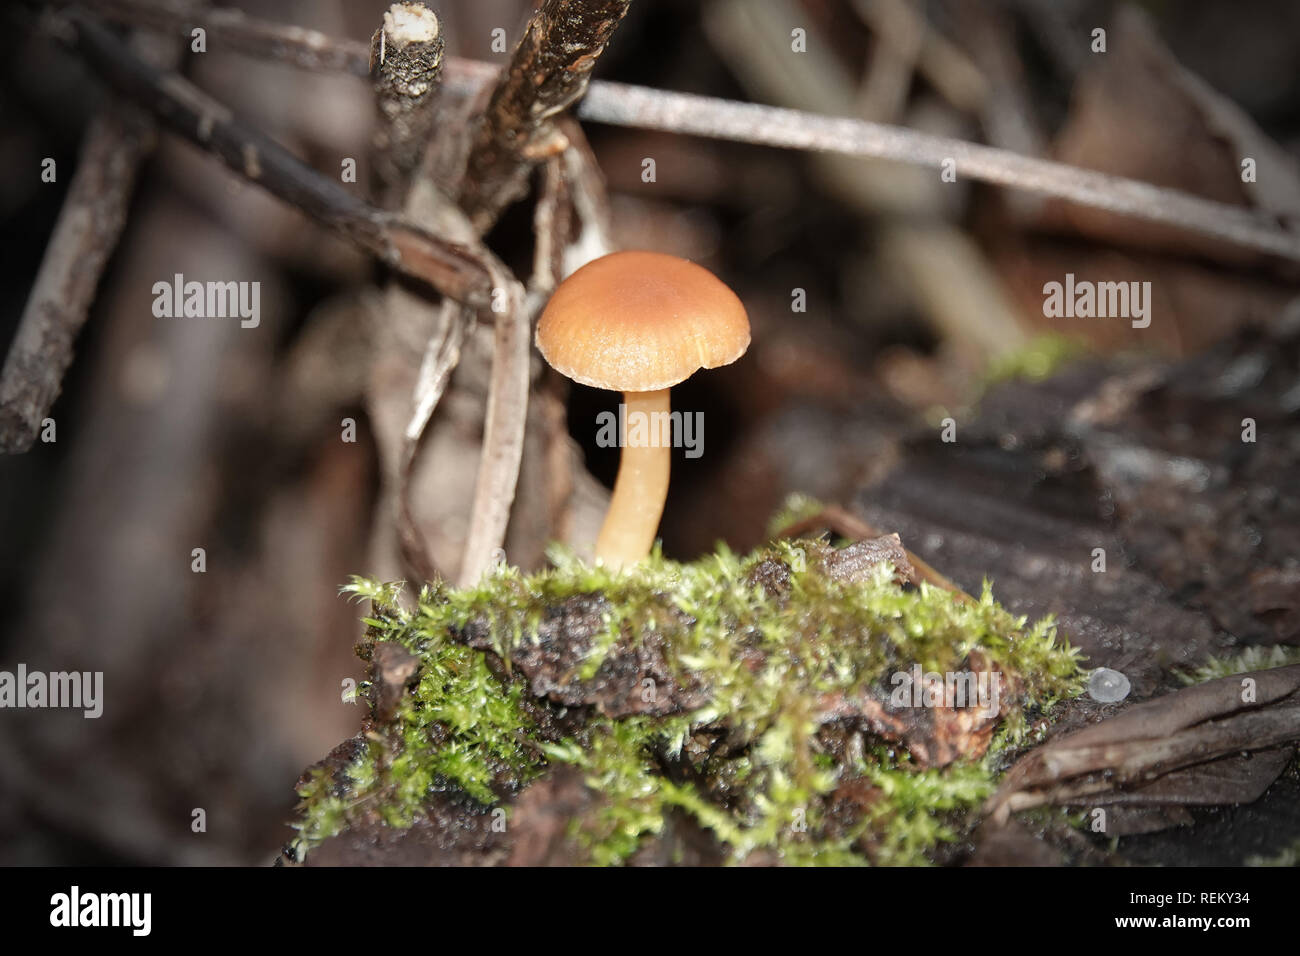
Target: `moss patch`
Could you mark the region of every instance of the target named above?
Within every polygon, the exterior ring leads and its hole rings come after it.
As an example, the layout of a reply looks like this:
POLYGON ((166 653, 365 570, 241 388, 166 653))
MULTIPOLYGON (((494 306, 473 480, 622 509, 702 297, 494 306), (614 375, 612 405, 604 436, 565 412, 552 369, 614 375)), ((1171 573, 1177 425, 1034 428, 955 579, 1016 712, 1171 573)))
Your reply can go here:
POLYGON ((653 556, 628 573, 615 573, 556 552, 551 570, 528 576, 502 567, 468 590, 427 585, 411 607, 400 607, 400 586, 356 579, 345 591, 373 605, 362 656, 379 640, 400 645, 420 658, 418 681, 404 694, 391 720, 371 723, 355 750, 303 780, 296 857, 361 819, 408 827, 435 798, 462 801, 468 814, 489 815, 494 806, 511 811, 518 792, 559 765, 577 767, 599 801, 568 828, 581 862, 622 863, 663 833, 667 819, 685 817, 709 833, 727 862, 916 864, 938 860, 994 786, 995 751, 1022 741, 1030 720, 1084 686, 1075 651, 1058 639, 1050 619, 1032 625, 999 607, 987 586, 980 600, 964 602, 943 590, 899 585, 887 563, 849 581, 825 572, 835 549, 818 541, 777 542, 744 557, 725 551, 688 565, 653 556), (970 712, 894 706, 900 675, 914 669, 941 674, 978 671, 999 674, 1007 690, 985 726, 970 712))
POLYGON ((1035 336, 1020 349, 991 362, 985 373, 983 383, 985 389, 1006 381, 1019 380, 1038 382, 1046 380, 1066 364, 1089 355, 1091 350, 1086 340, 1077 337, 1048 333, 1035 336))
POLYGON ((1300 648, 1281 645, 1259 646, 1244 647, 1240 652, 1226 657, 1212 657, 1194 669, 1174 672, 1179 680, 1186 685, 1200 684, 1212 680, 1237 674, 1296 664, 1300 664, 1300 648))

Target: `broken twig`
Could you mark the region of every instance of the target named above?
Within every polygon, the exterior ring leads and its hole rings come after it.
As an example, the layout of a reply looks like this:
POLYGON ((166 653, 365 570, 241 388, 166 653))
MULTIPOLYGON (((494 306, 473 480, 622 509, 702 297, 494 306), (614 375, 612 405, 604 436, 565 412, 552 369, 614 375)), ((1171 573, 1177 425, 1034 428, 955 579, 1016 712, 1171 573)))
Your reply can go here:
POLYGON ((435 94, 442 65, 444 43, 437 16, 421 3, 404 2, 394 4, 385 12, 382 25, 372 37, 370 59, 379 122, 374 135, 375 171, 379 204, 386 208, 399 208, 413 171, 418 167, 434 125, 435 94))
POLYGON ((591 71, 630 4, 630 0, 546 0, 531 19, 506 71, 502 74, 478 128, 468 161, 460 202, 480 232, 486 232, 504 208, 524 193, 531 168, 538 162, 563 150, 566 141, 551 120, 581 98, 586 91, 591 71))

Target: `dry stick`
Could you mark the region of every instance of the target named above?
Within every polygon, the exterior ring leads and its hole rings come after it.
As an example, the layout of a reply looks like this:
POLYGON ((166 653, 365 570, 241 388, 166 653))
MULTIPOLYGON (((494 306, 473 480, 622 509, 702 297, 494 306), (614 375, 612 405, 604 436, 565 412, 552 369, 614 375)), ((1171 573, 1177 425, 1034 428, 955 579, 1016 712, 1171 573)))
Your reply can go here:
POLYGON ((188 37, 193 29, 203 28, 213 48, 225 47, 263 58, 287 62, 301 69, 325 72, 345 71, 363 77, 369 74, 369 48, 364 42, 336 38, 316 30, 249 17, 239 10, 224 8, 207 9, 157 6, 147 0, 71 0, 53 4, 59 7, 78 7, 108 21, 180 33, 188 37))
POLYGON ((542 179, 534 217, 534 246, 533 266, 527 289, 530 301, 529 314, 540 308, 550 296, 563 277, 564 252, 570 238, 572 205, 563 166, 563 156, 548 159, 542 168, 542 179))
MULTIPOLYGON (((1300 262, 1300 236, 1244 207, 1203 199, 1180 191, 950 138, 934 136, 896 126, 595 80, 575 110, 582 120, 778 147, 842 153, 940 168, 945 159, 952 158, 960 175, 1173 226, 1300 262)), ((198 13, 166 15, 136 0, 98 0, 95 13, 125 23, 146 23, 174 29, 200 24, 232 50, 276 58, 309 69, 343 69, 363 76, 367 73, 368 50, 365 44, 245 17, 216 20, 198 13)), ((444 65, 445 84, 461 93, 473 92, 498 75, 498 68, 481 62, 448 57, 444 65)))
MULTIPOLYGON (((505 293, 504 310, 497 315, 490 387, 483 444, 470 523, 458 578, 462 587, 476 583, 503 545, 518 479, 526 426, 530 367, 531 320, 558 281, 569 220, 563 209, 565 186, 557 158, 547 163, 545 183, 535 214, 537 240, 533 274, 527 291, 503 274, 501 287, 505 293)), ((445 304, 440 326, 445 331, 430 344, 421 369, 416 394, 416 411, 406 430, 407 449, 402 468, 400 499, 404 524, 402 541, 408 560, 413 560, 411 537, 415 524, 409 505, 409 486, 418 442, 440 398, 458 355, 467 317, 463 312, 458 323, 445 304)))
POLYGON ((513 279, 503 288, 506 307, 495 315, 494 340, 489 392, 482 448, 470 521, 458 580, 462 587, 476 583, 503 546, 522 461, 530 380, 531 323, 525 308, 525 289, 513 279))
MULTIPOLYGON (((385 12, 381 26, 372 36, 369 60, 378 121, 372 138, 375 187, 379 205, 389 209, 401 209, 432 134, 444 46, 440 24, 435 14, 419 3, 395 3, 385 12)), ((421 580, 432 580, 438 572, 415 519, 411 497, 412 480, 423 434, 459 360, 464 336, 474 317, 474 311, 449 298, 443 298, 437 329, 426 348, 413 397, 414 413, 405 433, 396 479, 397 537, 405 565, 421 580)))
POLYGON ((74 342, 85 322, 103 270, 121 235, 140 162, 151 148, 155 138, 152 124, 144 117, 115 104, 91 122, 81 149, 76 169, 0 377, 0 453, 22 453, 32 446, 60 391, 63 378, 72 361, 74 342))
MULTIPOLYGON (((205 29, 210 46, 284 63, 299 69, 318 72, 346 72, 362 78, 371 76, 371 45, 357 40, 335 37, 316 30, 251 17, 238 10, 225 8, 207 10, 154 7, 145 0, 96 0, 89 4, 81 0, 63 0, 55 6, 76 9, 114 23, 147 27, 188 36, 195 27, 205 29)), ((450 69, 448 78, 460 92, 474 92, 498 77, 501 68, 494 64, 448 57, 445 62, 448 67, 455 63, 454 77, 450 69)))
POLYGON ((536 163, 563 150, 566 142, 551 120, 581 98, 588 86, 591 72, 632 0, 545 0, 530 21, 506 71, 501 76, 476 131, 463 182, 460 203, 481 233, 488 230, 504 208, 526 192, 530 170, 536 163))
POLYGON ((451 374, 459 363, 464 337, 474 318, 474 312, 454 300, 443 298, 438 324, 439 332, 432 337, 427 345, 414 393, 414 411, 405 431, 402 454, 397 478, 398 536, 404 561, 423 580, 432 580, 438 573, 427 545, 420 534, 411 502, 411 490, 415 464, 424 432, 447 387, 451 374))
POLYGON ((437 87, 443 59, 444 43, 437 16, 421 3, 394 3, 383 17, 383 24, 374 34, 371 41, 370 64, 379 121, 373 137, 375 174, 379 204, 385 208, 399 208, 428 143, 434 126, 437 87))
POLYGON ((615 250, 611 223, 612 217, 605 181, 597 160, 579 123, 571 117, 561 121, 560 126, 569 143, 561 158, 576 221, 571 230, 573 234, 573 247, 566 251, 566 265, 570 271, 615 250))
MULTIPOLYGON (((22 453, 31 447, 61 390, 62 380, 72 361, 74 342, 88 316, 100 278, 124 226, 139 165, 157 142, 153 120, 128 104, 112 103, 90 123, 80 149, 77 166, 0 376, 0 453, 22 453)), ((178 42, 154 36, 132 38, 131 46, 161 65, 174 65, 181 56, 178 42)))
POLYGON ((1033 780, 1026 789, 1013 789, 1020 778, 1038 769, 1042 776, 1068 778, 1090 773, 1106 772, 1108 788, 1141 785, 1170 772, 1211 761, 1226 755, 1261 750, 1300 739, 1300 703, 1272 703, 1259 709, 1237 713, 1185 729, 1161 739, 1129 740, 1072 749, 1060 745, 1043 748, 1024 758, 1012 771, 1020 771, 1015 779, 1009 774, 984 811, 998 823, 1005 823, 1010 813, 1051 802, 1070 803, 1069 785, 1079 786, 1085 795, 1092 789, 1089 781, 1033 780), (1059 768, 1047 772, 1050 761, 1059 762, 1059 768), (1063 788, 1065 800, 1054 789, 1063 788))
POLYGON ((867 121, 818 115, 792 110, 604 82, 592 85, 578 112, 582 118, 605 123, 795 149, 838 152, 941 168, 946 160, 955 160, 957 175, 1064 199, 1116 213, 1189 229, 1245 247, 1300 261, 1300 235, 1275 226, 1267 215, 1241 207, 1199 198, 1179 191, 968 142, 867 121))
MULTIPOLYGON (((445 391, 451 374, 458 364, 465 334, 474 316, 472 312, 453 300, 443 299, 442 312, 438 323, 439 331, 428 341, 418 376, 414 397, 414 411, 404 433, 405 440, 413 444, 419 441, 445 391)), ((413 447, 410 452, 413 457, 413 447)))
POLYGON ((311 168, 260 132, 238 122, 227 108, 179 76, 157 70, 135 57, 111 32, 78 15, 72 18, 74 45, 114 88, 150 110, 169 128, 222 159, 229 168, 310 215, 406 275, 426 283, 443 294, 479 308, 488 305, 493 284, 482 251, 442 239, 401 216, 378 209, 311 168))

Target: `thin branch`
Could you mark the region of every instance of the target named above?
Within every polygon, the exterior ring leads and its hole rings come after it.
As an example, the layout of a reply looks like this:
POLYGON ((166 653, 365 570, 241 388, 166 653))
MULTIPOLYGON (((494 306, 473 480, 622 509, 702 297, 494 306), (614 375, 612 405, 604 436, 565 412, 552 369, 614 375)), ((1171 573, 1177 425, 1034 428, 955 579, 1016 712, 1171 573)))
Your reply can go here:
MULTIPOLYGON (((1300 261, 1300 236, 1276 225, 1268 216, 1243 207, 1207 200, 1176 190, 955 139, 929 135, 902 127, 602 81, 592 81, 576 112, 582 120, 778 147, 842 153, 938 168, 949 158, 955 160, 958 175, 1186 229, 1244 247, 1300 261)), ((304 64, 335 61, 350 71, 365 74, 366 47, 353 41, 324 41, 321 34, 244 18, 241 26, 226 36, 233 48, 304 64), (312 34, 308 42, 295 41, 300 33, 312 34), (324 47, 330 50, 330 58, 321 58, 324 47)), ((463 90, 476 89, 497 73, 489 64, 449 57, 444 68, 449 84, 463 90)), ((161 24, 166 16, 134 0, 104 0, 108 8, 95 12, 124 22, 161 24)), ((197 13, 184 17, 175 13, 168 25, 209 22, 197 13)))
POLYGON ((612 252, 615 248, 612 236, 612 217, 605 181, 598 162, 579 123, 570 117, 561 122, 561 129, 569 143, 561 158, 566 182, 572 203, 575 222, 571 227, 570 245, 564 250, 564 274, 571 272, 592 260, 612 252))
MULTIPOLYGON (((1252 209, 1200 198, 1184 192, 951 138, 935 136, 896 126, 595 80, 575 110, 582 120, 785 148, 841 153, 940 168, 945 159, 955 159, 957 175, 1186 229, 1244 247, 1300 262, 1300 236, 1252 209)), ((364 44, 247 18, 223 18, 220 25, 206 14, 164 14, 136 0, 103 0, 94 8, 97 14, 125 23, 148 23, 169 28, 202 24, 234 50, 277 58, 313 69, 341 68, 365 76, 369 52, 364 44)), ((496 66, 448 56, 443 67, 447 85, 463 93, 473 92, 499 74, 496 66)))
POLYGON ((1176 190, 955 139, 879 123, 606 82, 593 83, 577 112, 582 119, 615 125, 688 134, 768 146, 839 153, 897 161, 940 169, 947 159, 955 160, 956 175, 1067 200, 1116 213, 1183 228, 1248 248, 1300 261, 1300 235, 1276 226, 1268 215, 1243 207, 1204 199, 1176 190))
POLYGON ((545 0, 530 20, 507 70, 501 76, 478 127, 465 172, 460 202, 480 232, 486 232, 504 208, 525 193, 529 174, 534 164, 561 151, 566 142, 551 120, 581 98, 587 88, 591 72, 632 0, 545 0))
POLYGON ((450 299, 443 299, 436 331, 427 344, 413 397, 414 410, 403 437, 401 460, 398 467, 397 486, 397 529, 404 560, 419 580, 433 580, 438 573, 429 549, 421 536, 412 505, 412 481, 416 462, 424 433, 447 387, 452 373, 458 365, 465 335, 474 319, 473 311, 450 299))
POLYGON ((414 170, 418 167, 434 126, 435 96, 443 59, 444 42, 437 16, 421 3, 395 3, 385 12, 382 26, 372 36, 370 59, 378 121, 374 136, 374 161, 379 204, 386 208, 399 208, 414 170))
MULTIPOLYGON (((179 77, 154 70, 134 58, 108 31, 74 14, 70 41, 114 86, 153 111, 165 124, 222 159, 235 171, 310 214, 381 257, 403 273, 426 282, 447 297, 477 309, 488 305, 494 290, 504 290, 507 308, 496 316, 497 337, 482 456, 461 578, 477 579, 503 541, 519 471, 527 406, 529 327, 523 308, 523 289, 504 266, 477 243, 450 243, 399 216, 377 209, 311 169, 258 131, 239 124, 225 107, 179 77)), ((424 549, 411 552, 409 539, 402 537, 410 559, 417 559, 424 549)), ((424 393, 419 400, 431 416, 433 404, 424 393)), ((457 234, 470 230, 470 224, 461 217, 457 234)), ((415 458, 411 447, 407 470, 415 458)))
POLYGON ((87 318, 103 270, 116 245, 124 224, 139 165, 155 141, 150 123, 115 106, 91 122, 81 149, 75 173, 0 376, 0 452, 13 453, 26 452, 34 442, 61 389, 62 380, 73 359, 73 345, 87 318))
MULTIPOLYGON (((332 36, 316 30, 251 17, 238 9, 222 8, 215 9, 158 7, 145 0, 53 0, 51 5, 57 8, 78 10, 109 22, 174 33, 188 38, 194 28, 204 28, 211 47, 269 60, 307 71, 333 73, 342 72, 365 78, 371 76, 371 45, 363 41, 332 36)), ((496 64, 447 56, 444 60, 444 79, 448 86, 463 95, 475 93, 499 77, 502 68, 496 64)))
POLYGON ((260 132, 237 121, 226 107, 176 74, 160 71, 139 60, 110 32, 78 14, 67 19, 72 31, 59 31, 114 88, 149 110, 169 128, 222 159, 230 169, 312 216, 408 276, 428 284, 443 294, 479 308, 488 305, 492 282, 481 251, 446 241, 399 215, 385 212, 352 194, 339 183, 321 175, 260 132))
MULTIPOLYGON (((126 219, 138 169, 155 144, 156 131, 151 118, 125 103, 111 103, 90 123, 80 149, 75 171, 0 376, 0 453, 21 453, 30 449, 61 390, 63 378, 72 361, 74 343, 89 314, 103 270, 116 247, 126 219)), ((175 64, 180 58, 180 44, 171 38, 137 37, 130 43, 144 55, 160 63, 175 64)))
POLYGON ((534 251, 532 272, 527 289, 530 301, 545 303, 564 276, 564 252, 568 245, 571 233, 572 203, 563 169, 563 157, 552 157, 543 165, 541 186, 534 214, 534 251))
POLYGON ((493 562, 495 552, 503 545, 516 490, 523 453, 530 379, 531 322, 525 308, 524 288, 511 278, 500 287, 505 299, 504 306, 496 315, 491 374, 482 449, 469 527, 459 577, 460 586, 473 585, 493 562))
POLYGON ((419 441, 445 391, 452 372, 458 364, 465 334, 474 317, 472 312, 453 300, 443 299, 436 332, 427 343, 413 397, 413 412, 403 435, 408 442, 415 443, 419 441))
POLYGON ((108 21, 176 33, 188 37, 193 29, 203 28, 210 46, 233 49, 256 57, 285 62, 301 69, 323 72, 348 72, 364 78, 370 74, 370 51, 366 43, 349 39, 339 39, 315 30, 253 18, 236 9, 175 6, 160 6, 144 0, 55 0, 55 8, 77 8, 108 21))

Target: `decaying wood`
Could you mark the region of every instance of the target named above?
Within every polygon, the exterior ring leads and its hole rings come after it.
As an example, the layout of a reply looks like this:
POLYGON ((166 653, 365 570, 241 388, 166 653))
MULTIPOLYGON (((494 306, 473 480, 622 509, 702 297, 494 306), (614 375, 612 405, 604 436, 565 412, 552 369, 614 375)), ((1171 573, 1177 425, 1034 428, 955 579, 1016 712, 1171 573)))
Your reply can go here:
POLYGON ((914 584, 923 581, 948 591, 967 602, 973 602, 972 597, 901 544, 901 540, 896 533, 885 534, 876 527, 838 506, 826 506, 816 514, 779 529, 780 536, 791 538, 803 537, 813 531, 824 530, 859 542, 882 541, 889 537, 895 541, 907 568, 907 579, 914 584))
POLYGON ((1290 566, 1300 537, 1300 514, 1287 496, 1278 494, 1300 465, 1291 389, 1300 366, 1300 313, 1266 331, 1246 330, 1209 353, 1176 364, 1077 363, 1043 383, 1009 382, 989 392, 976 415, 956 422, 956 442, 944 444, 932 429, 921 429, 899 449, 899 463, 856 495, 852 509, 870 526, 897 530, 909 547, 966 589, 978 589, 987 577, 999 601, 1013 613, 1035 619, 1052 613, 1065 637, 1097 664, 1121 670, 1132 682, 1135 700, 1175 687, 1168 661, 1230 655, 1240 644, 1294 644, 1300 636, 1300 590, 1290 566), (1243 419, 1255 421, 1261 440, 1243 441, 1243 419))
MULTIPOLYGON (((1300 736, 1300 664, 1221 678, 1132 706, 1118 716, 1060 738, 1034 750, 1009 771, 985 811, 997 824, 1005 823, 1011 813, 1049 803, 1103 805, 1124 800, 1127 791, 1142 791, 1172 772, 1243 753, 1275 749, 1284 744, 1292 744, 1274 768, 1274 777, 1287 763, 1300 736)), ((1196 802, 1194 795, 1169 796, 1170 801, 1196 802)), ((1217 803, 1216 794, 1205 792, 1202 802, 1217 803)), ((1151 802, 1161 802, 1162 794, 1155 794, 1151 802)))

